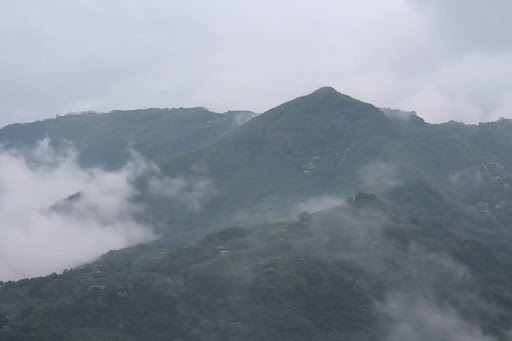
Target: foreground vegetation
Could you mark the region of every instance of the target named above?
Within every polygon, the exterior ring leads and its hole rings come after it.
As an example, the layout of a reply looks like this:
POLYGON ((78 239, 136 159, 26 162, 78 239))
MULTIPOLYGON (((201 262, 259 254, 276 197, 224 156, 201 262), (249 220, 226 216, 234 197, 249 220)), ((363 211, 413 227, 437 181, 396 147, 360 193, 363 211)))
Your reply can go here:
POLYGON ((347 204, 311 215, 304 212, 297 221, 283 221, 249 228, 235 227, 211 234, 189 246, 168 252, 155 259, 130 264, 107 255, 97 262, 56 275, 0 284, 0 340, 226 340, 270 340, 283 339, 298 340, 329 339, 380 340, 388 333, 394 317, 380 308, 393 292, 403 292, 411 299, 428 295, 439 305, 449 304, 462 316, 487 333, 506 339, 506 332, 512 325, 511 263, 477 242, 462 238, 440 226, 434 226, 402 217, 373 195, 360 194, 354 199, 348 199, 347 204), (483 302, 479 305, 471 304, 467 297, 483 302), (464 271, 454 271, 455 266, 464 271))

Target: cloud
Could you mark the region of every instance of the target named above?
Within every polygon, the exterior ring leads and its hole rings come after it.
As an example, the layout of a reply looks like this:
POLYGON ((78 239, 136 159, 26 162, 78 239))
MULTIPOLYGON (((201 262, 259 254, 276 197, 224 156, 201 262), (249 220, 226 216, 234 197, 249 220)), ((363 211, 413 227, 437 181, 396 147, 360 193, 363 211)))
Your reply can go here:
MULTIPOLYGON (((389 227, 393 228, 397 223, 394 218, 371 208, 363 208, 353 212, 349 204, 340 208, 314 215, 311 231, 323 239, 322 245, 338 245, 335 257, 353 259, 372 277, 378 280, 383 290, 382 294, 375 298, 374 302, 380 339, 387 341, 428 340, 457 341, 461 340, 478 341, 490 341, 495 339, 484 334, 480 327, 485 324, 481 316, 491 319, 498 319, 501 313, 500 308, 480 297, 474 291, 471 269, 442 252, 434 253, 413 242, 406 246, 402 244, 389 233, 389 227)), ((319 247, 316 251, 322 253, 328 250, 319 247)))
POLYGON ((294 206, 291 212, 291 218, 296 218, 298 214, 305 211, 309 213, 312 213, 327 209, 336 206, 345 205, 345 200, 344 198, 328 196, 320 196, 322 197, 317 197, 304 200, 300 202, 294 206))
POLYGON ((512 29, 512 23, 508 19, 512 9, 512 3, 505 0, 496 0, 489 3, 483 3, 478 0, 455 0, 448 2, 440 0, 433 0, 429 1, 419 0, 411 0, 410 2, 414 8, 422 13, 428 19, 431 24, 434 31, 439 34, 439 38, 438 42, 448 50, 456 50, 462 53, 474 51, 500 51, 510 49, 512 44, 507 33, 512 29))
POLYGON ((58 152, 50 148, 48 140, 44 140, 27 157, 12 151, 0 148, 0 280, 12 280, 49 274, 93 260, 106 251, 148 241, 155 237, 151 228, 138 222, 136 216, 142 212, 145 208, 133 201, 137 193, 133 183, 136 178, 152 167, 138 158, 134 158, 122 168, 114 172, 109 172, 96 168, 84 170, 77 165, 74 151, 58 152), (65 201, 63 199, 74 193, 80 193, 65 201))
POLYGON ((401 180, 397 169, 395 165, 389 163, 381 162, 374 162, 362 168, 361 174, 361 182, 362 190, 367 191, 380 193, 381 192, 388 189, 401 184, 401 180))
POLYGON ((149 180, 149 193, 154 196, 160 196, 169 199, 175 199, 186 205, 187 207, 197 211, 213 196, 217 193, 213 180, 210 178, 200 174, 194 174, 192 175, 173 178, 163 177, 154 177, 149 180))
POLYGON ((388 341, 407 341, 411 340, 424 341, 436 340, 443 341, 491 341, 496 339, 485 335, 475 326, 461 319, 455 311, 449 307, 440 307, 436 306, 433 299, 427 299, 420 297, 409 297, 402 295, 394 294, 388 296, 385 302, 378 307, 379 311, 389 317, 388 333, 383 340, 388 341))
POLYGON ((508 34, 511 30, 509 18, 512 14, 510 0, 498 0, 490 2, 472 1, 370 0, 357 2, 326 0, 316 1, 262 1, 242 4, 232 0, 181 2, 157 0, 148 3, 135 0, 105 2, 97 0, 69 2, 46 0, 34 2, 7 0, 0 5, 0 31, 3 52, 0 56, 0 125, 20 121, 29 121, 72 111, 124 109, 146 107, 204 106, 219 111, 242 108, 260 112, 324 85, 330 85, 343 92, 379 106, 413 110, 430 122, 457 120, 472 122, 512 115, 511 93, 512 75, 509 61, 512 47, 508 34))
POLYGON ((470 283, 474 280, 468 267, 441 253, 432 253, 413 243, 406 250, 398 251, 403 254, 397 259, 389 261, 386 251, 380 255, 381 263, 366 265, 366 269, 379 273, 388 285, 388 289, 383 300, 375 301, 379 319, 385 331, 383 340, 388 341, 422 340, 463 341, 487 341, 496 340, 495 338, 484 334, 480 327, 483 323, 480 317, 497 318, 501 311, 493 304, 476 295, 470 283))
POLYGON ((508 61, 512 56, 512 50, 492 54, 477 52, 469 52, 460 57, 447 58, 442 63, 419 83, 411 87, 411 92, 402 97, 395 105, 401 108, 415 110, 421 116, 425 114, 430 122, 445 122, 451 120, 474 123, 478 122, 495 120, 501 117, 511 117, 512 111, 509 100, 512 87, 507 80, 512 78, 512 67, 508 61))

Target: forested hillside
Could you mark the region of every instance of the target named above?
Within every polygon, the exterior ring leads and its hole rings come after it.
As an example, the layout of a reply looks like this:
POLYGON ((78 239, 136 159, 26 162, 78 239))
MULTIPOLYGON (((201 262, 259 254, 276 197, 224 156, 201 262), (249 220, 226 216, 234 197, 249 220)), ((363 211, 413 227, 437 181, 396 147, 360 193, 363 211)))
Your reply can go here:
POLYGON ((507 227, 511 224, 512 156, 512 121, 503 119, 496 122, 467 125, 461 123, 429 124, 416 115, 389 116, 374 106, 341 94, 330 88, 322 88, 309 95, 301 97, 270 110, 234 130, 205 149, 181 158, 173 158, 161 162, 162 171, 171 176, 180 176, 198 164, 217 185, 216 199, 204 206, 199 214, 183 216, 166 206, 163 215, 179 229, 179 225, 202 225, 206 215, 209 222, 221 222, 241 216, 257 219, 262 216, 296 213, 294 208, 298 202, 321 196, 347 196, 362 190, 378 193, 412 216, 443 223, 461 233, 499 243, 505 238, 512 241, 507 227))
POLYGON ((148 160, 157 160, 164 157, 168 157, 190 152, 208 145, 227 132, 251 119, 255 114, 248 111, 233 111, 223 114, 214 113, 204 108, 200 108, 159 109, 155 108, 127 111, 115 111, 108 113, 92 113, 70 114, 32 123, 10 125, 0 130, 0 142, 4 147, 20 149, 32 148, 41 139, 49 138, 53 146, 59 148, 74 147, 79 153, 80 161, 83 166, 95 166, 100 165, 109 169, 117 168, 127 161, 131 149, 144 155, 148 160))
MULTIPOLYGON (((104 254, 98 261, 44 277, 0 283, 0 340, 430 340, 511 340, 512 322, 512 121, 505 119, 473 126, 455 122, 431 125, 415 114, 378 108, 325 87, 257 115, 247 112, 212 113, 203 108, 162 110, 158 109, 67 116, 28 124, 8 126, 0 130, 0 141, 11 150, 26 151, 40 139, 48 138, 57 150, 75 146, 82 168, 117 170, 130 161, 130 149, 139 153, 148 165, 128 179, 135 189, 131 204, 137 205, 137 223, 153 225, 157 240, 104 254)), ((83 209, 81 192, 70 189, 69 196, 47 204, 53 214, 72 214, 83 209)))
POLYGON ((235 227, 211 234, 189 246, 161 254, 157 259, 126 265, 106 256, 97 262, 57 275, 2 284, 0 296, 3 329, 0 333, 0 340, 179 340, 238 340, 242 339, 263 340, 289 339, 294 340, 401 340, 405 338, 427 340, 456 338, 471 340, 483 340, 483 333, 505 340, 512 325, 511 276, 511 257, 501 258, 490 249, 475 241, 462 238, 443 227, 409 219, 393 211, 374 195, 361 193, 341 205, 312 215, 303 212, 296 221, 281 221, 258 226, 235 227), (402 330, 402 323, 418 330, 406 332, 402 330), (424 314, 432 314, 445 322, 439 322, 424 314))

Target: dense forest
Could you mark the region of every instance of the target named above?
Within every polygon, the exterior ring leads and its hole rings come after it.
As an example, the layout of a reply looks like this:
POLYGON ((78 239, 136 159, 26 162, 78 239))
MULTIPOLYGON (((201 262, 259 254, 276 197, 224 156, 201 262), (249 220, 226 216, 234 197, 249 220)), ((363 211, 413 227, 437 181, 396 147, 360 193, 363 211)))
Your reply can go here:
MULTIPOLYGON (((211 113, 205 109, 152 109, 104 114, 71 115, 33 123, 10 125, 0 130, 0 143, 23 154, 46 137, 55 149, 75 147, 82 168, 99 167, 113 172, 131 159, 135 153, 152 165, 132 180, 138 195, 132 199, 145 207, 136 217, 141 222, 151 224, 158 238, 150 242, 107 252, 94 262, 43 277, 0 282, 0 340, 414 340, 511 340, 512 320, 512 121, 505 119, 471 126, 455 122, 429 124, 414 113, 378 108, 337 92, 331 88, 323 88, 258 115, 248 112, 211 113), (154 174, 163 180, 157 183, 160 195, 155 195, 154 174), (167 194, 178 185, 179 195, 167 194)), ((84 196, 70 189, 69 196, 47 206, 59 214, 71 214, 84 196)))

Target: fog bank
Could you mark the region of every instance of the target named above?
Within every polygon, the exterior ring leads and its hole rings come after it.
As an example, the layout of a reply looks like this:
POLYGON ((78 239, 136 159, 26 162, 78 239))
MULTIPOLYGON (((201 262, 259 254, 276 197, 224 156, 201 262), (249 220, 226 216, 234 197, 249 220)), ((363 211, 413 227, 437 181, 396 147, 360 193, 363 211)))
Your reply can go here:
POLYGON ((137 192, 133 184, 134 179, 152 167, 136 156, 118 171, 110 172, 97 168, 83 170, 77 164, 77 155, 72 149, 62 152, 57 152, 49 146, 49 140, 44 140, 26 156, 11 150, 0 148, 0 280, 15 280, 23 278, 46 275, 52 272, 58 272, 93 260, 104 252, 151 240, 155 237, 150 227, 140 223, 134 218, 145 208, 133 201, 137 192))

